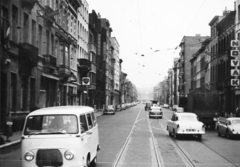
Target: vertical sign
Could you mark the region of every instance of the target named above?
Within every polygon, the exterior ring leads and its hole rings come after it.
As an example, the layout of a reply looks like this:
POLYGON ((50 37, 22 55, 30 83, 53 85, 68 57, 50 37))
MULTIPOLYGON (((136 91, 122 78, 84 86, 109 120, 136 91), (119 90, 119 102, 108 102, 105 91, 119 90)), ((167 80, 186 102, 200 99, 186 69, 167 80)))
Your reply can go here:
POLYGON ((240 85, 238 77, 239 77, 239 71, 238 66, 239 68, 239 62, 238 58, 239 54, 239 50, 236 49, 240 46, 240 42, 237 40, 231 40, 231 47, 232 47, 235 49, 231 50, 231 57, 235 58, 232 60, 231 61, 231 67, 235 67, 235 68, 231 70, 231 76, 235 77, 235 79, 231 79, 231 86, 235 86, 236 87, 240 85))

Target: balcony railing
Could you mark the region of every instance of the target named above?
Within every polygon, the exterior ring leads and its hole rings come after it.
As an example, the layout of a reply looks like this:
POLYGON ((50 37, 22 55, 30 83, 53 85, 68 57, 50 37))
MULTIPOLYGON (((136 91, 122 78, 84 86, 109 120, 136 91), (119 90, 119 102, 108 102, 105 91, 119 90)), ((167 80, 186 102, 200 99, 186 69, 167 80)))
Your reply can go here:
POLYGON ((54 72, 54 71, 56 68, 57 61, 56 57, 55 57, 51 55, 43 55, 44 58, 43 59, 44 71, 48 73, 54 72))
POLYGON ((37 1, 39 0, 22 0, 22 6, 27 8, 32 9, 34 7, 35 3, 39 2, 37 1))
POLYGON ((79 58, 81 59, 78 59, 79 66, 81 69, 82 70, 86 72, 90 71, 91 69, 91 64, 90 60, 86 59, 85 59, 79 58))
POLYGON ((70 77, 71 74, 70 67, 65 65, 60 65, 59 68, 59 75, 62 77, 70 77))
POLYGON ((28 43, 20 43, 19 46, 20 65, 20 72, 25 74, 29 74, 28 75, 32 72, 31 71, 32 68, 37 66, 38 60, 38 48, 28 43))

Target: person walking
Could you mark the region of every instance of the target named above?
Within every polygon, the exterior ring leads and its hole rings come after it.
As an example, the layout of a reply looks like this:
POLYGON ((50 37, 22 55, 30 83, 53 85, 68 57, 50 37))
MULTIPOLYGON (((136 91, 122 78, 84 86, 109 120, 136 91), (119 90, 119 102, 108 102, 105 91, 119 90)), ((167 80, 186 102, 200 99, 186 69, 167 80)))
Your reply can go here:
POLYGON ((240 117, 240 107, 238 105, 235 112, 236 117, 240 117))

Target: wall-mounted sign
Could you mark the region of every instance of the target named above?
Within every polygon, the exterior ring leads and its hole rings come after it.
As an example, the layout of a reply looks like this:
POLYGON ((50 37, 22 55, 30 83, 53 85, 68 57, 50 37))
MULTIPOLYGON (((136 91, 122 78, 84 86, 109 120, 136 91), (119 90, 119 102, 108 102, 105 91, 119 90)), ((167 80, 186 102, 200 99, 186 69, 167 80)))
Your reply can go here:
POLYGON ((240 60, 239 62, 239 60, 231 60, 231 66, 234 67, 238 67, 239 65, 240 60))
POLYGON ((231 86, 239 86, 239 79, 231 79, 231 86))
POLYGON ((231 72, 231 76, 239 76, 239 70, 237 69, 232 69, 231 72))
POLYGON ((239 74, 239 68, 238 70, 239 64, 239 60, 238 60, 240 53, 239 54, 239 49, 238 49, 240 45, 240 41, 238 40, 231 40, 231 47, 233 48, 230 53, 231 57, 233 57, 236 59, 232 60, 231 61, 231 67, 234 67, 234 69, 231 69, 231 76, 235 77, 235 79, 231 79, 231 86, 233 86, 238 87, 239 85, 239 78, 238 80, 239 74))
POLYGON ((90 85, 90 77, 82 77, 82 85, 90 85))

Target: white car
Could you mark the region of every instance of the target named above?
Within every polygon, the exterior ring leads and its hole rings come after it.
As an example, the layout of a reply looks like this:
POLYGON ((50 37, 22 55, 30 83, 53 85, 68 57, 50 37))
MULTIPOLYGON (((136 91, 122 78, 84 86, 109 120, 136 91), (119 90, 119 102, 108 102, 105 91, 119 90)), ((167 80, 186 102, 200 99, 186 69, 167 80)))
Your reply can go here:
POLYGON ((174 135, 172 136, 176 139, 180 135, 196 135, 199 141, 200 140, 202 139, 202 135, 205 134, 205 126, 202 122, 198 121, 197 115, 194 113, 190 113, 184 112, 178 113, 174 112, 171 120, 168 120, 167 125, 167 129, 169 133, 169 137, 170 136, 174 135))
POLYGON ((169 108, 169 105, 167 104, 163 104, 164 109, 165 108, 169 108))
POLYGON ((158 118, 162 118, 163 116, 163 114, 160 106, 155 106, 151 107, 151 109, 149 111, 149 118, 153 118, 151 117, 158 118))
POLYGON ((226 117, 221 117, 219 118, 218 119, 218 120, 217 124, 216 129, 218 133, 218 136, 224 135, 228 138, 230 138, 234 136, 240 136, 240 118, 234 117, 224 118, 226 117))

